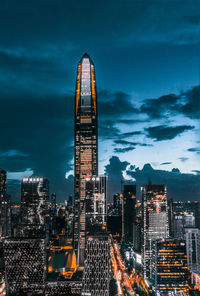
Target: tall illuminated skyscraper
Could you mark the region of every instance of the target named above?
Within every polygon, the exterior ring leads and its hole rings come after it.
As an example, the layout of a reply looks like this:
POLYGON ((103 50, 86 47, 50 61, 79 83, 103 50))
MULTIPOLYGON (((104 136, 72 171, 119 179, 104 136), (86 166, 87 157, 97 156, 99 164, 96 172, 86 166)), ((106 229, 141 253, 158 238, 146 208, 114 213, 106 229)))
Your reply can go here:
POLYGON ((76 86, 75 103, 75 153, 74 157, 75 161, 75 176, 74 209, 74 246, 77 251, 78 249, 78 258, 80 258, 80 264, 83 263, 85 246, 85 190, 86 178, 90 177, 94 175, 98 176, 98 141, 97 118, 97 103, 96 84, 94 66, 93 62, 87 54, 84 54, 78 65, 76 86))
POLYGON ((142 232, 142 244, 143 272, 144 278, 152 279, 152 251, 154 242, 159 239, 167 238, 169 235, 168 209, 167 198, 167 187, 163 184, 153 184, 152 185, 150 181, 149 184, 142 187, 142 219, 143 223, 142 232))

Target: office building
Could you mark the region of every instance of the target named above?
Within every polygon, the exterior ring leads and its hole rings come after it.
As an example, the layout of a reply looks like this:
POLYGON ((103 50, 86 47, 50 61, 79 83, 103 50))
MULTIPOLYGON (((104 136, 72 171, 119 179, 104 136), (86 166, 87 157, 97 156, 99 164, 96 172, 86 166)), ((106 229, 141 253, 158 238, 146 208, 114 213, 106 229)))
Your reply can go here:
POLYGON ((155 288, 155 292, 162 296, 169 295, 189 295, 181 293, 188 291, 188 274, 187 263, 186 246, 185 241, 181 239, 174 238, 172 239, 165 239, 159 240, 155 242, 155 248, 153 254, 154 254, 153 269, 155 288), (179 292, 181 294, 175 294, 179 292))
POLYGON ((92 232, 92 228, 102 227, 106 229, 107 217, 107 206, 106 185, 106 177, 104 176, 92 176, 91 178, 87 178, 86 181, 86 196, 85 200, 86 222, 86 236, 88 232, 92 232))
POLYGON ((152 278, 152 247, 155 240, 163 238, 167 238, 169 235, 168 211, 167 198, 167 189, 165 185, 161 184, 153 184, 152 185, 150 181, 149 184, 142 187, 142 219, 143 223, 142 228, 142 249, 143 271, 144 279, 148 278, 148 279, 152 278))
POLYGON ((0 238, 0 295, 6 295, 6 291, 5 274, 5 263, 4 259, 3 242, 3 238, 0 238))
POLYGON ((98 143, 97 120, 97 102, 96 83, 94 65, 90 57, 85 53, 78 65, 76 86, 75 103, 75 148, 74 152, 75 168, 75 181, 74 204, 74 246, 77 251, 78 249, 78 261, 81 266, 84 261, 85 237, 85 179, 92 176, 98 176, 98 143))
POLYGON ((49 194, 49 181, 42 177, 30 177, 28 178, 23 178, 21 185, 21 212, 22 222, 19 226, 19 229, 18 233, 19 237, 36 237, 43 238, 45 235, 47 223, 47 218, 49 218, 48 208, 49 194))
POLYGON ((9 239, 4 239, 4 258, 5 262, 6 284, 6 288, 8 295, 16 295, 21 292, 23 296, 23 289, 29 289, 29 291, 36 292, 41 289, 44 284, 45 274, 45 259, 44 244, 44 240, 40 239, 24 239, 13 238, 9 239))
POLYGON ((110 249, 110 243, 111 245, 110 239, 106 233, 102 232, 101 234, 100 232, 95 235, 89 236, 87 238, 86 250, 83 277, 83 282, 82 280, 83 285, 82 294, 84 296, 109 296, 109 288, 111 277, 111 272, 110 249))
POLYGON ((136 203, 136 185, 130 184, 124 184, 123 189, 124 210, 124 229, 125 241, 133 243, 133 226, 136 220, 136 207, 135 209, 136 203))
POLYGON ((7 180, 6 175, 6 171, 5 171, 2 169, 0 169, 0 238, 3 237, 9 237, 11 234, 11 207, 10 196, 7 194, 6 189, 6 182, 7 180))
POLYGON ((174 201, 172 206, 173 212, 173 236, 175 237, 184 239, 184 228, 198 227, 199 223, 199 206, 198 202, 182 201, 174 201))
POLYGON ((186 242, 187 260, 188 268, 191 270, 196 270, 200 272, 200 230, 197 228, 185 228, 185 238, 186 242))

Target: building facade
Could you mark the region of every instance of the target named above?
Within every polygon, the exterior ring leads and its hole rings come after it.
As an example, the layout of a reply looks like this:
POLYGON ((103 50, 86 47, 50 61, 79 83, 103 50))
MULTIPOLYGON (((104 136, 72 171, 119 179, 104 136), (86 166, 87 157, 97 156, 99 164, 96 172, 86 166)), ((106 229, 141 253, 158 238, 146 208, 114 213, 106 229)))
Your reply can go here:
POLYGON ((36 292, 41 289, 44 285, 45 275, 45 249, 44 240, 38 239, 4 239, 4 258, 5 262, 6 282, 6 288, 8 295, 21 295, 20 292, 21 292, 23 296, 23 289, 28 289, 32 292, 36 292))
POLYGON ((185 236, 186 244, 187 256, 187 260, 188 268, 191 270, 196 270, 200 272, 200 229, 196 228, 185 228, 185 236))
POLYGON ((145 280, 146 278, 151 279, 152 277, 152 252, 153 244, 157 239, 166 238, 169 236, 168 210, 167 199, 167 189, 165 185, 161 184, 153 184, 149 183, 149 184, 142 187, 142 223, 143 221, 142 230, 142 251, 143 269, 143 273, 145 280))
POLYGON ((83 279, 82 284, 83 282, 82 295, 85 296, 109 296, 109 288, 111 277, 111 272, 110 249, 110 245, 111 243, 109 238, 106 234, 102 232, 95 235, 89 236, 87 238, 85 261, 84 266, 83 279))
MULTIPOLYGON (((188 273, 187 264, 186 245, 184 240, 175 238, 170 239, 164 239, 156 241, 155 244, 153 265, 153 269, 155 288, 155 292, 159 294, 156 295, 164 295, 162 296, 171 295, 180 295, 176 292, 186 292, 188 289, 188 273)), ((182 295, 187 295, 186 293, 182 295)))
POLYGON ((86 235, 92 231, 92 228, 97 227, 102 227, 106 229, 107 221, 107 206, 106 185, 106 177, 104 176, 92 176, 91 178, 87 178, 86 181, 86 197, 85 201, 86 219, 86 235))
POLYGON ((78 252, 78 260, 79 264, 83 264, 84 260, 85 238, 85 179, 92 176, 98 176, 98 142, 97 119, 97 101, 96 84, 94 64, 88 55, 84 54, 78 65, 76 86, 75 103, 75 148, 74 155, 75 165, 74 204, 74 233, 73 237, 74 243, 74 247, 78 252))
POLYGON ((6 181, 7 183, 6 171, 0 168, 0 238, 9 237, 11 234, 11 205, 10 196, 7 194, 6 189, 6 181))
POLYGON ((136 207, 135 209, 136 203, 136 185, 132 184, 124 184, 123 189, 124 209, 124 231, 125 239, 128 243, 129 242, 133 243, 133 229, 136 219, 136 207))
POLYGON ((22 222, 19 226, 19 233, 18 233, 20 237, 39 237, 41 238, 45 236, 45 227, 46 221, 48 214, 49 188, 49 180, 42 177, 31 177, 27 178, 23 178, 21 185, 21 212, 22 222))

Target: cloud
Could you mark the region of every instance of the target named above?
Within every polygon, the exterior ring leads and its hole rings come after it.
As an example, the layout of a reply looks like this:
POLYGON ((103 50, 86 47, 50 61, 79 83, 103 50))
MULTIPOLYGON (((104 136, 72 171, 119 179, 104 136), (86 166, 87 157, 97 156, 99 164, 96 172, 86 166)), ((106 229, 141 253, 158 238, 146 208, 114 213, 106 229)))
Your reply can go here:
POLYGON ((114 148, 114 152, 117 153, 123 153, 131 151, 135 149, 135 147, 128 147, 124 148, 114 148))
POLYGON ((105 172, 108 176, 108 180, 109 200, 111 201, 114 193, 120 192, 120 180, 126 181, 123 177, 123 173, 127 173, 125 174, 134 181, 136 180, 137 190, 137 198, 141 198, 140 187, 148 183, 149 179, 155 184, 166 184, 168 192, 168 197, 171 197, 175 200, 199 200, 200 182, 200 176, 197 171, 194 171, 198 174, 185 174, 181 173, 179 169, 175 168, 170 171, 164 170, 155 169, 148 163, 144 165, 142 169, 134 165, 127 162, 122 161, 116 156, 112 156, 109 161, 109 164, 105 168, 105 172))
POLYGON ((114 143, 116 144, 125 145, 125 146, 129 145, 133 145, 133 146, 137 145, 137 143, 124 140, 115 140, 114 143))
POLYGON ((177 159, 181 160, 181 162, 184 162, 188 160, 190 158, 186 157, 181 157, 177 159))
POLYGON ((137 142, 133 142, 121 139, 116 139, 118 140, 114 140, 114 143, 118 145, 129 146, 144 146, 142 147, 150 146, 150 147, 154 145, 143 143, 137 142))
POLYGON ((156 126, 144 129, 147 131, 147 136, 150 138, 155 139, 155 141, 159 141, 168 140, 174 139, 177 136, 186 131, 194 129, 194 127, 192 126, 183 125, 181 126, 172 126, 158 125, 160 126, 156 126))
POLYGON ((30 156, 28 154, 21 152, 17 150, 16 150, 12 149, 14 150, 9 150, 5 152, 0 152, 0 158, 10 157, 14 157, 19 156, 26 157, 30 156))
POLYGON ((187 149, 187 151, 192 152, 197 152, 195 153, 200 154, 200 148, 191 148, 187 149))
POLYGON ((181 97, 184 98, 184 102, 181 104, 177 105, 177 108, 179 112, 192 119, 200 119, 200 86, 197 86, 193 88, 183 93, 182 93, 181 97))
POLYGON ((196 174, 200 175, 200 170, 193 170, 191 171, 196 173, 196 174))
POLYGON ((146 164, 142 169, 136 168, 130 169, 125 173, 135 179, 136 179, 136 183, 138 188, 143 185, 147 184, 149 177, 154 184, 166 184, 168 191, 168 196, 173 198, 175 200, 196 200, 199 198, 200 182, 200 176, 192 174, 185 174, 181 173, 179 169, 175 168, 171 171, 153 169, 150 164, 146 164))
MULTIPOLYGON (((1 104, 0 115, 2 122, 0 128, 0 132, 2 137, 1 148, 2 151, 8 151, 1 160, 1 165, 6 171, 13 172, 25 172, 27 168, 31 168, 35 175, 47 177, 50 181, 50 190, 57 192, 58 200, 62 200, 66 196, 67 188, 67 183, 65 177, 66 171, 71 170, 71 163, 73 156, 73 149, 72 145, 73 139, 73 97, 68 95, 51 95, 43 96, 33 93, 17 93, 16 97, 8 96, 1 98, 1 104)), ((19 196, 14 195, 13 199, 19 199, 19 196)), ((20 175, 20 178, 24 176, 20 175)))
POLYGON ((165 162, 163 163, 159 164, 161 165, 165 165, 172 164, 172 162, 165 162))
POLYGON ((114 126, 113 122, 109 121, 106 121, 100 120, 99 131, 99 136, 104 139, 114 139, 119 137, 120 135, 120 130, 116 127, 114 126))
POLYGON ((122 133, 121 136, 123 138, 125 138, 137 135, 141 135, 143 133, 140 131, 132 131, 134 132, 130 132, 122 133))
POLYGON ((121 116, 122 117, 131 114, 138 113, 138 109, 133 106, 131 102, 131 98, 129 94, 122 92, 111 92, 104 90, 105 91, 100 91, 99 96, 100 100, 99 101, 99 111, 102 115, 102 118, 114 118, 115 122, 119 120, 121 116))
POLYGON ((176 105, 178 98, 177 96, 173 94, 169 94, 169 95, 162 96, 156 99, 152 99, 146 100, 144 104, 141 106, 140 111, 148 114, 149 117, 152 118, 156 119, 161 118, 163 114, 168 114, 169 116, 169 110, 171 109, 176 105))
POLYGON ((13 172, 9 172, 8 170, 7 175, 7 179, 10 180, 15 180, 20 181, 23 179, 21 178, 28 177, 29 177, 33 175, 34 173, 34 172, 31 168, 27 168, 25 171, 13 172))
POLYGON ((120 193, 121 191, 121 181, 124 180, 123 175, 123 170, 124 172, 129 164, 129 162, 125 161, 120 161, 120 160, 117 156, 113 156, 109 159, 109 163, 105 166, 105 175, 107 175, 108 179, 108 200, 111 201, 114 193, 120 193))
POLYGON ((151 99, 145 100, 140 109, 141 112, 145 113, 150 117, 148 118, 157 119, 161 119, 164 117, 168 118, 172 116, 173 115, 179 114, 183 115, 192 119, 200 119, 200 86, 195 86, 189 90, 181 93, 177 95, 173 94, 166 95, 155 99, 151 99))

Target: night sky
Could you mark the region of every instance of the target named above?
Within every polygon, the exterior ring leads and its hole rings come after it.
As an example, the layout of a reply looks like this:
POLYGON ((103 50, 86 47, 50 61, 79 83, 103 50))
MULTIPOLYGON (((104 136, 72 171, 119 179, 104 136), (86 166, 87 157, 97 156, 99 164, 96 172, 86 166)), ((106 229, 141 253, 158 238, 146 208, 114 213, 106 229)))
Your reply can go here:
POLYGON ((83 54, 87 51, 95 65, 98 95, 99 121, 99 166, 100 174, 107 173, 109 182, 109 200, 114 192, 119 192, 121 179, 135 180, 139 187, 151 178, 153 183, 167 183, 169 196, 177 200, 196 200, 200 198, 200 62, 200 0, 129 0, 102 1, 20 0, 13 1, 2 0, 0 8, 0 167, 8 171, 8 192, 12 194, 13 200, 20 200, 20 179, 25 176, 37 175, 49 178, 52 191, 57 193, 58 201, 62 201, 73 193, 73 160, 74 96, 77 65, 83 54))

